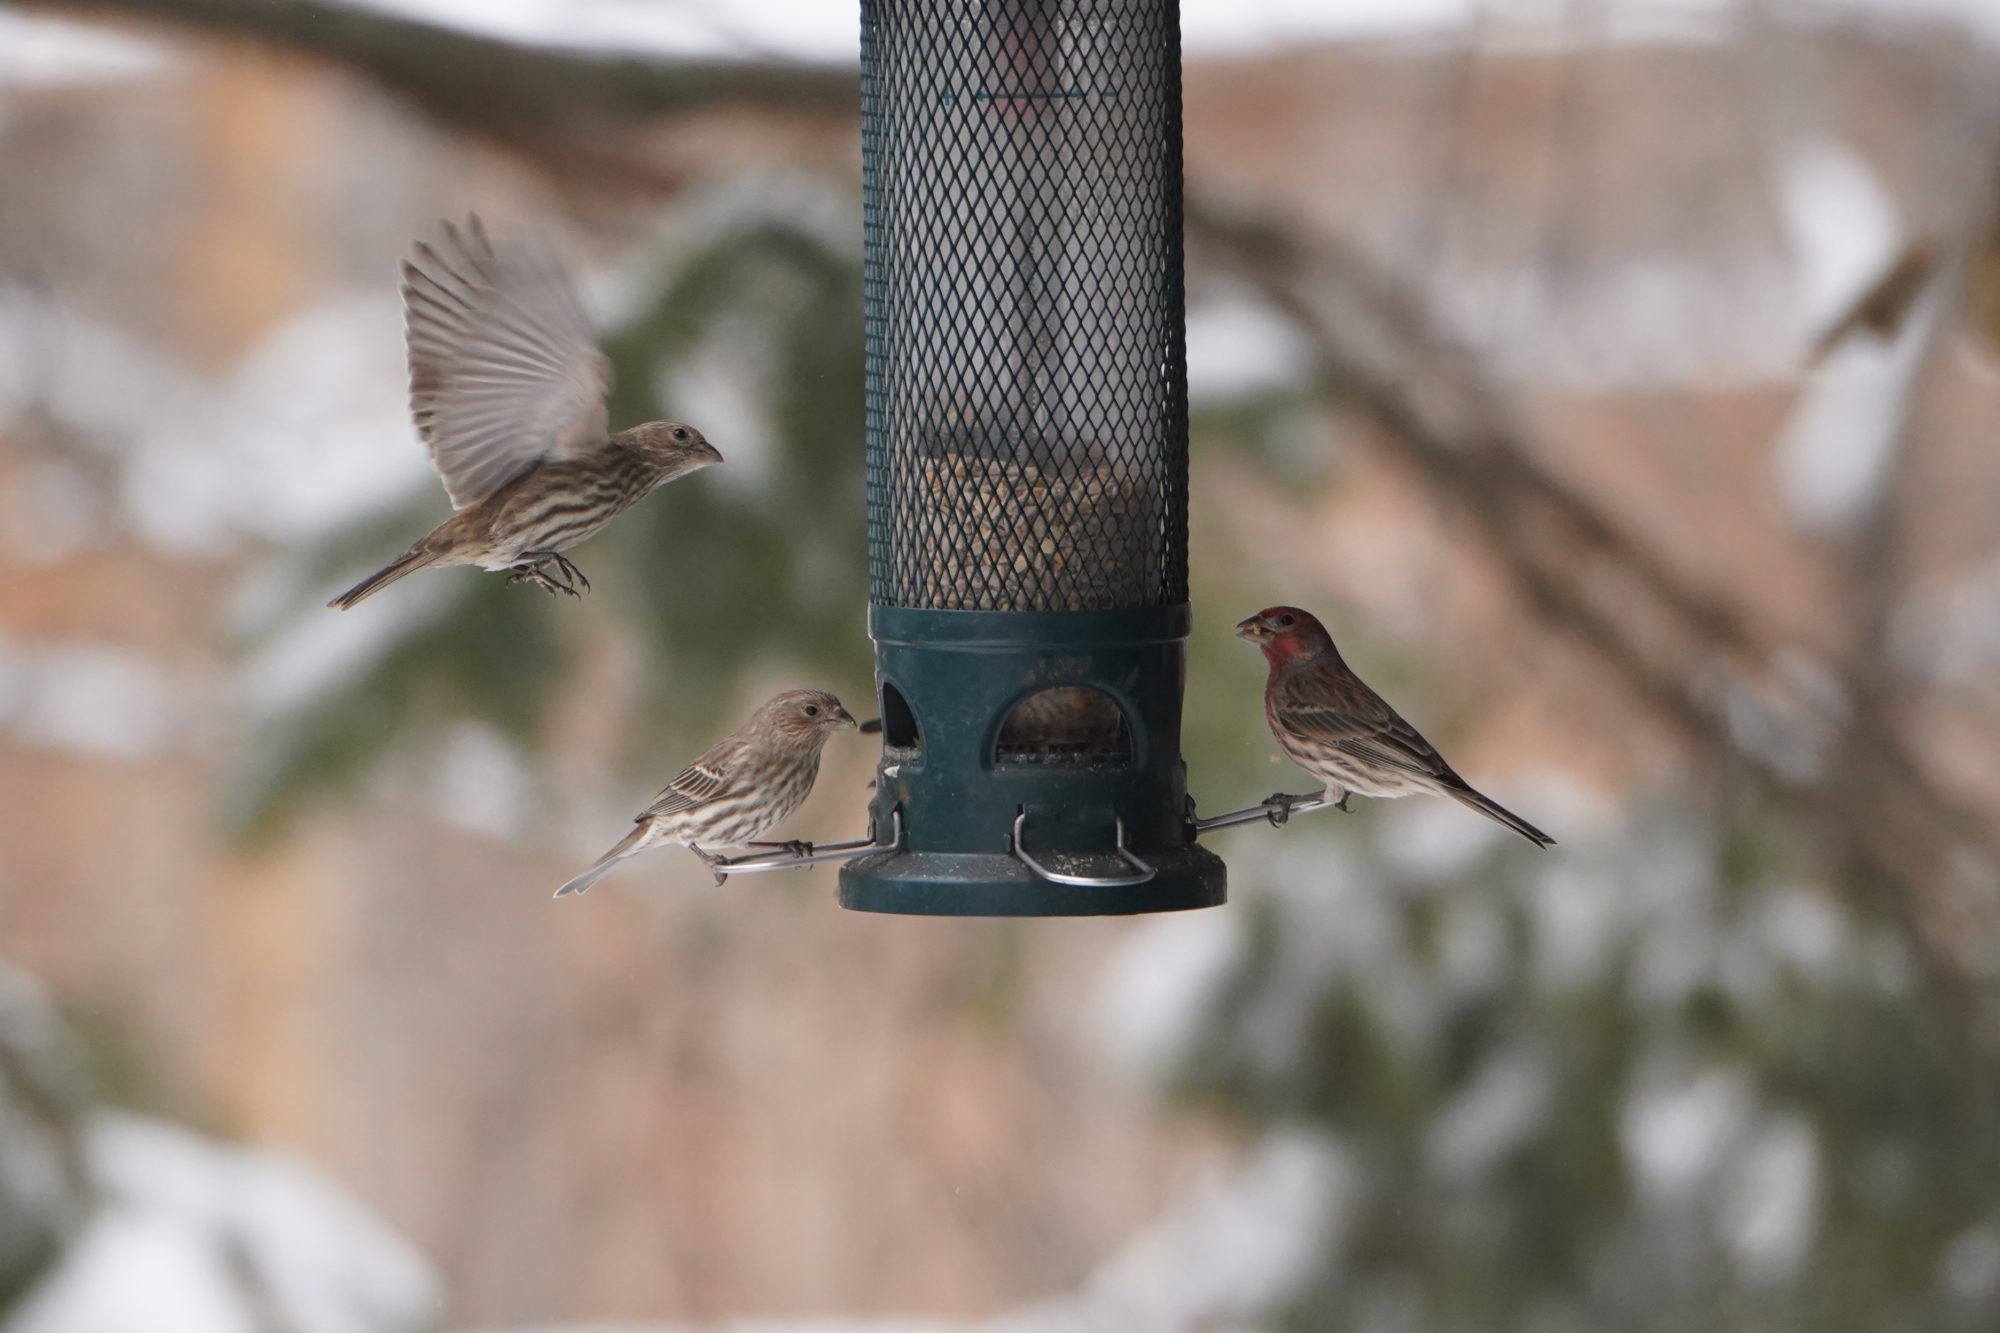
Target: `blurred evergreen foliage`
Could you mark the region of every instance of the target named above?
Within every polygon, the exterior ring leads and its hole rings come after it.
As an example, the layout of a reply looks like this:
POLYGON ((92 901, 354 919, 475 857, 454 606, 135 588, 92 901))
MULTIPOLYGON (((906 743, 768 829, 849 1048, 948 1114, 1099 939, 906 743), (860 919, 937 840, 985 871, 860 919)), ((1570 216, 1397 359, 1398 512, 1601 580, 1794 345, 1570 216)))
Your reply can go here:
POLYGON ((1471 860, 1411 858, 1423 835, 1405 820, 1388 832, 1402 851, 1352 853, 1368 837, 1331 816, 1275 845, 1231 849, 1235 956, 1181 1065, 1179 1091, 1236 1115, 1253 1134, 1312 1132, 1347 1168, 1322 1261, 1294 1293, 1279 1326, 1303 1330, 1424 1330, 1428 1333, 1756 1330, 1789 1333, 1877 1333, 1880 1329, 1987 1330, 2000 1326, 2000 1122, 1986 1077, 1935 1009, 1902 934, 1850 912, 1790 863, 1735 854, 1736 833, 1762 840, 1768 811, 1737 815, 1659 808, 1556 860, 1493 835, 1471 860))
MULTIPOLYGON (((786 662, 851 698, 858 716, 869 716, 872 655, 866 633, 867 565, 863 487, 863 356, 859 233, 781 208, 787 196, 751 196, 723 211, 680 263, 669 266, 650 310, 606 344, 620 374, 611 409, 614 421, 686 415, 675 399, 671 368, 708 344, 756 368, 750 393, 769 445, 764 455, 711 474, 723 480, 636 522, 622 521, 607 533, 618 581, 632 586, 625 601, 654 661, 672 661, 672 670, 647 672, 654 689, 641 714, 660 744, 702 744, 716 714, 732 706, 746 665, 764 658, 786 662)), ((852 226, 853 201, 844 201, 836 215, 852 226)), ((732 444, 710 432, 728 459, 732 444)))
POLYGON ((81 1159, 80 1136, 85 1103, 81 1076, 48 1005, 26 979, 0 962, 0 1322, 44 1273, 94 1201, 81 1159))

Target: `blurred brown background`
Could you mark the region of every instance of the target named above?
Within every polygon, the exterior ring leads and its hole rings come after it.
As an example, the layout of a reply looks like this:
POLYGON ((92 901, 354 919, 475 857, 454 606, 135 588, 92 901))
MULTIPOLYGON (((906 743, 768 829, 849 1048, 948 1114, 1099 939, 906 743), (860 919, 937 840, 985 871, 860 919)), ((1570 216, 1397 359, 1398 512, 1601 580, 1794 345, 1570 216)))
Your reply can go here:
MULTIPOLYGON (((1471 776, 1561 840, 1541 857, 1455 811, 1413 803, 1223 835, 1232 905, 1161 921, 979 922, 858 917, 833 905, 831 871, 712 885, 690 856, 649 857, 577 904, 547 898, 684 759, 782 682, 868 696, 860 488, 858 157, 853 67, 764 19, 672 7, 653 41, 633 5, 574 31, 526 6, 500 35, 387 10, 221 0, 0 8, 0 1110, 0 1327, 14 1333, 107 1329, 374 1329, 827 1316, 1109 1329, 1989 1329, 2000 1316, 2000 1030, 1994 1026, 2000 621, 2000 382, 1979 296, 1990 263, 1994 16, 1785 5, 1493 7, 1356 32, 1186 10, 1195 613, 1188 745, 1194 792, 1209 813, 1300 783, 1262 730, 1258 665, 1227 628, 1277 600, 1318 608, 1353 661, 1471 776), (732 464, 662 495, 579 556, 600 591, 560 607, 466 572, 337 618, 324 596, 445 509, 405 418, 395 264, 416 235, 472 209, 499 229, 551 231, 576 259, 620 375, 614 422, 668 410, 702 424, 732 464)), ((870 745, 838 741, 798 836, 857 835, 870 745)))

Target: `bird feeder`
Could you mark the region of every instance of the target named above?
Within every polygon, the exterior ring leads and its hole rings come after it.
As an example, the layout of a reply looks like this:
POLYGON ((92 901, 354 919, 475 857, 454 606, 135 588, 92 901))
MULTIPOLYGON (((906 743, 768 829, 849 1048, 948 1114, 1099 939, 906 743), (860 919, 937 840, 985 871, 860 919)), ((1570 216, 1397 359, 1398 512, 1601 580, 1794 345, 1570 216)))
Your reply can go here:
POLYGON ((1209 906, 1224 901, 1224 865, 1193 842, 1180 740, 1187 606, 1188 455, 1182 246, 1179 29, 1174 0, 862 0, 862 78, 870 623, 884 736, 871 822, 886 845, 843 864, 839 900, 854 910, 949 915, 1061 915, 1150 912, 1209 906))

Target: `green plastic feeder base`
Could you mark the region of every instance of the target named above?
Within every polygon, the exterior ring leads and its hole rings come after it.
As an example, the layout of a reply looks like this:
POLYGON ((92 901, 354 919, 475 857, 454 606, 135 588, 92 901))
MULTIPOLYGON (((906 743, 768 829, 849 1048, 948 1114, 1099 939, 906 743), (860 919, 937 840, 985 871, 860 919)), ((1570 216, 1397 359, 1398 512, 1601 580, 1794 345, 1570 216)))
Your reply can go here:
POLYGON ((1069 885, 1045 880, 1008 854, 894 852, 877 854, 847 863, 841 871, 838 902, 850 910, 899 914, 1000 917, 1123 915, 1187 910, 1218 906, 1226 901, 1225 870, 1220 858, 1205 849, 1191 846, 1169 855, 1147 858, 1156 874, 1143 885, 1114 887, 1069 885))
POLYGON ((884 722, 884 748, 872 810, 877 829, 898 831, 900 845, 844 864, 838 901, 847 908, 873 912, 968 916, 1060 916, 1134 914, 1211 907, 1225 902, 1226 869, 1219 858, 1195 844, 1188 818, 1179 735, 1188 609, 1185 605, 1099 612, 1002 612, 872 607, 870 618, 884 722), (1092 721, 1081 754, 1006 739, 1014 709, 1051 691, 1100 695, 1093 717, 1114 716, 1115 741, 1092 721))

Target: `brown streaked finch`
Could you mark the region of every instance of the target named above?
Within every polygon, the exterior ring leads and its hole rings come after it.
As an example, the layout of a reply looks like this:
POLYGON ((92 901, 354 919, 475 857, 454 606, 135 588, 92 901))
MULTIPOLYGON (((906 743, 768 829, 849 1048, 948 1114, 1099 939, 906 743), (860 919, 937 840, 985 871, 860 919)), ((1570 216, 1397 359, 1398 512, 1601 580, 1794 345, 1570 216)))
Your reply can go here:
POLYGON ((475 215, 463 231, 447 222, 439 246, 420 243, 402 271, 413 418, 456 512, 392 563, 328 603, 344 610, 419 568, 470 565, 511 572, 509 578, 579 597, 589 582, 562 552, 591 536, 658 486, 722 459, 694 427, 671 421, 650 422, 610 434, 606 410, 610 374, 559 260, 547 246, 531 240, 495 246, 475 215))
POLYGON ((806 689, 782 692, 758 709, 743 726, 711 747, 669 783, 647 809, 635 817, 633 830, 595 863, 555 891, 557 897, 581 894, 621 860, 658 845, 684 845, 712 869, 720 860, 709 848, 775 846, 801 850, 802 844, 763 844, 756 842, 796 811, 812 789, 825 743, 832 732, 856 722, 833 694, 806 689))
POLYGON ((1299 608, 1280 606, 1267 609, 1239 623, 1235 633, 1259 646, 1269 666, 1265 697, 1266 718, 1280 746, 1291 759, 1324 784, 1327 797, 1344 809, 1350 793, 1380 799, 1433 793, 1448 796, 1515 831, 1542 848, 1555 844, 1551 837, 1468 785, 1421 735, 1347 666, 1320 621, 1299 608))

